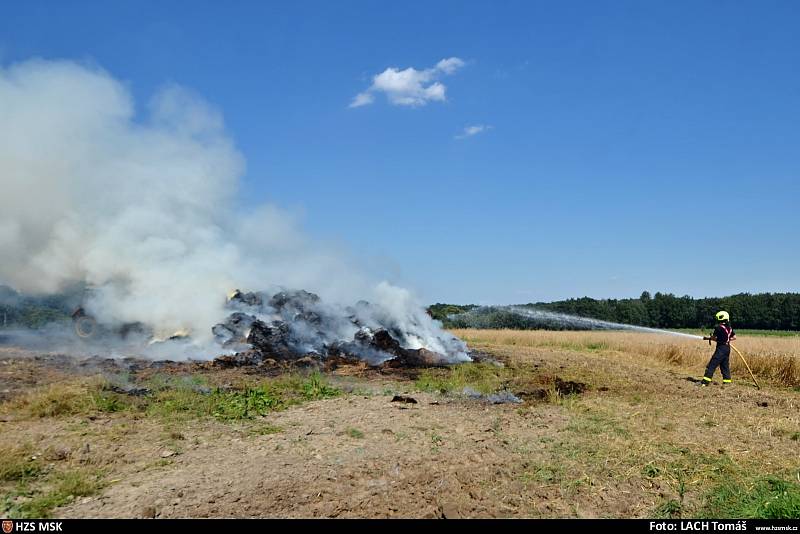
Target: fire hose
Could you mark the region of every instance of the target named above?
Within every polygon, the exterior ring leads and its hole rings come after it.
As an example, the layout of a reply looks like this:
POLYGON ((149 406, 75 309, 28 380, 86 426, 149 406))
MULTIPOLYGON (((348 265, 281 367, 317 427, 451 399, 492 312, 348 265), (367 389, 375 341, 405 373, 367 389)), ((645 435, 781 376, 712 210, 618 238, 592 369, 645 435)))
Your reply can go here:
MULTIPOLYGON (((731 348, 739 355, 746 367, 756 387, 760 390, 760 386, 757 381, 748 363, 741 352, 731 343, 728 343, 731 348)), ((708 341, 711 346, 712 339, 709 337, 704 337, 703 339, 708 341)))
POLYGON ((730 344, 731 348, 740 356, 747 369, 748 370, 753 381, 758 390, 760 387, 751 369, 746 360, 740 351, 732 344, 730 344))

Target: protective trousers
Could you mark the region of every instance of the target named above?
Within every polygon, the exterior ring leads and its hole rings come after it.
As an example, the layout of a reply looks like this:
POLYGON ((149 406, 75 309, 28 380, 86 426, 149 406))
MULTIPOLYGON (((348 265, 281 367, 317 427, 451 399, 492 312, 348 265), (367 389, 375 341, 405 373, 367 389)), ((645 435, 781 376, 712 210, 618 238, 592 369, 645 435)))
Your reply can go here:
POLYGON ((723 383, 731 383, 731 378, 729 365, 730 353, 730 345, 717 345, 717 347, 709 362, 703 378, 703 381, 708 383, 712 381, 713 374, 718 366, 720 368, 723 378, 723 383))

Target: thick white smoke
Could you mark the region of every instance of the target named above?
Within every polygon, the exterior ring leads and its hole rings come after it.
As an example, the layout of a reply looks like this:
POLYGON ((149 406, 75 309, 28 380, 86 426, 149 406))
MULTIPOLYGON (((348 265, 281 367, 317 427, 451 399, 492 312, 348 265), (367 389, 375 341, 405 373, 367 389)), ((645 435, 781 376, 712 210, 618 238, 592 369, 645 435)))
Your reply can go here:
POLYGON ((309 242, 289 215, 272 206, 244 210, 237 202, 245 162, 224 129, 222 116, 198 97, 177 86, 169 86, 154 96, 145 112, 138 112, 127 88, 103 70, 70 62, 33 60, 0 69, 0 282, 28 292, 51 293, 79 280, 101 289, 90 303, 92 313, 112 322, 142 322, 162 331, 191 330, 195 340, 210 340, 210 327, 224 317, 225 294, 236 288, 256 290, 278 285, 310 290, 333 302, 353 302, 361 298, 375 301, 394 313, 397 320, 426 324, 420 344, 435 351, 439 330, 406 292, 385 284, 373 284, 358 276, 343 256, 316 243, 309 242))

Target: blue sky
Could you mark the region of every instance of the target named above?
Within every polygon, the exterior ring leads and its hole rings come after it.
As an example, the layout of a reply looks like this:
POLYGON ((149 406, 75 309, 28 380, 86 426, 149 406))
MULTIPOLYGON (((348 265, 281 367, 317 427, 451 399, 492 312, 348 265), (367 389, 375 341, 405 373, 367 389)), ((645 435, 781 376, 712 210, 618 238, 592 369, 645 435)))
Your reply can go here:
POLYGON ((34 57, 77 60, 98 65, 126 82, 141 105, 167 82, 191 88, 223 112, 228 130, 247 160, 243 203, 273 202, 303 214, 304 226, 314 237, 344 243, 372 273, 415 288, 427 301, 494 303, 523 302, 582 296, 605 297, 638 296, 643 289, 706 297, 743 291, 800 291, 800 185, 800 3, 786 2, 554 2, 143 2, 18 2, 0 7, 0 60, 4 65, 34 57), (426 78, 420 87, 443 84, 438 97, 412 105, 393 103, 385 92, 367 89, 388 67, 426 78), (449 73, 434 66, 447 57, 463 61, 449 73), (367 90, 374 102, 351 108, 355 96, 367 90), (465 137, 465 128, 482 126, 484 130, 465 137))

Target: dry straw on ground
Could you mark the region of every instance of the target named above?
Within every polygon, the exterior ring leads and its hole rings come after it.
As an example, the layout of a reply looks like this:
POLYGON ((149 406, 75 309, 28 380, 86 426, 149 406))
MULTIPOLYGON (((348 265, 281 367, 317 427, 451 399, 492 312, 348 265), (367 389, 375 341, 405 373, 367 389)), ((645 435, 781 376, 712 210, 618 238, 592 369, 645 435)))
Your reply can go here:
MULTIPOLYGON (((620 352, 621 355, 643 357, 656 361, 682 366, 703 367, 708 361, 714 349, 703 341, 675 336, 611 331, 576 332, 572 331, 539 331, 461 329, 452 331, 470 343, 527 347, 620 352)), ((744 354, 755 376, 783 385, 793 387, 800 386, 800 337, 740 336, 734 344, 744 354)), ((732 352, 731 365, 733 373, 741 377, 747 377, 748 373, 739 357, 732 352)))

